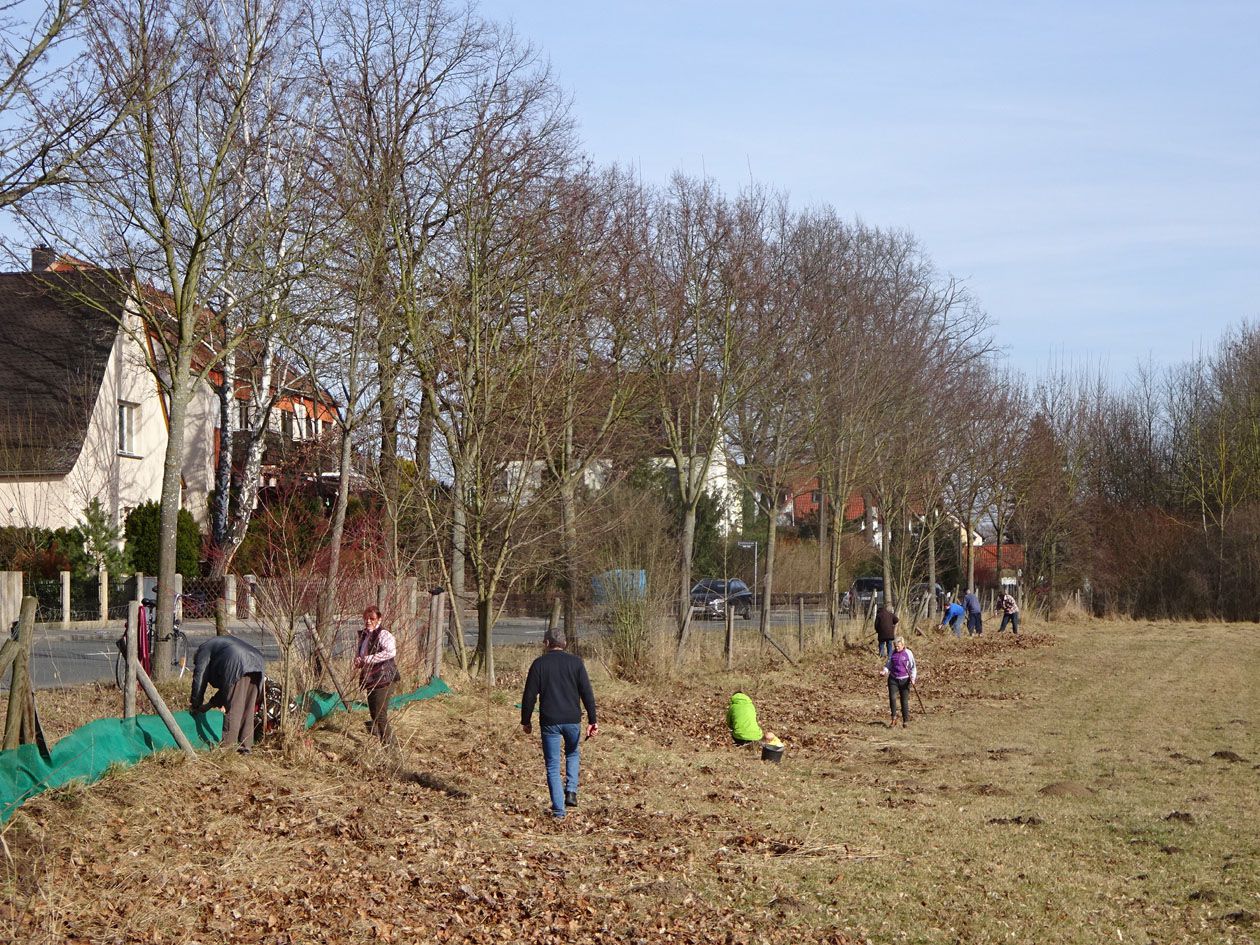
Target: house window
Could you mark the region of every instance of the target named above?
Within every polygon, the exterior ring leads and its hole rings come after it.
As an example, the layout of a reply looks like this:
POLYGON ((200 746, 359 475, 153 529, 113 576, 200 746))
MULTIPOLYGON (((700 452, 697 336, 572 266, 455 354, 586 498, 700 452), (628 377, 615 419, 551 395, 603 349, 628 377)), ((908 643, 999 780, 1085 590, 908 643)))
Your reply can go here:
POLYGON ((293 415, 288 411, 280 411, 281 433, 285 439, 293 439, 293 415))
POLYGON ((238 428, 244 431, 248 431, 249 427, 250 405, 248 401, 238 401, 238 428))
POLYGON ((306 406, 301 403, 294 404, 293 439, 300 440, 309 436, 307 425, 307 415, 306 406))
POLYGON ((139 405, 119 400, 118 407, 118 450, 122 455, 137 456, 136 432, 139 416, 139 405))

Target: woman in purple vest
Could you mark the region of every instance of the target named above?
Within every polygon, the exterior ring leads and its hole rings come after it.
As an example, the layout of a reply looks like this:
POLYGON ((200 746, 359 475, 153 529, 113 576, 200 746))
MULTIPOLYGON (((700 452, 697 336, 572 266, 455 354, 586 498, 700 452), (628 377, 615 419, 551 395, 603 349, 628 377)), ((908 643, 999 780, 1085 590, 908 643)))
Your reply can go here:
POLYGON ((894 642, 894 649, 885 664, 881 674, 888 678, 889 701, 891 717, 889 727, 897 727, 897 701, 899 696, 900 701, 902 726, 909 726, 909 693, 912 686, 917 679, 917 669, 913 653, 906 647, 904 637, 898 636, 894 642))

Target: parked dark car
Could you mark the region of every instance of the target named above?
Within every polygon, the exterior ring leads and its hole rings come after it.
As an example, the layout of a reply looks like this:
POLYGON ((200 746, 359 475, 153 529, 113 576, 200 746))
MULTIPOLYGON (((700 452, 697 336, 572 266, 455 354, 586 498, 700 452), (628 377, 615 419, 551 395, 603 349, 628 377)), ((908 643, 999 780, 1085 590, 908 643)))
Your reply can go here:
POLYGON ((699 611, 702 618, 711 618, 715 619, 723 617, 728 607, 739 616, 745 619, 751 619, 753 597, 752 592, 742 580, 736 579, 727 580, 714 578, 705 578, 696 583, 691 590, 691 605, 693 609, 699 611))
POLYGON ((884 582, 882 577, 876 576, 865 576, 855 579, 846 596, 846 604, 851 613, 858 615, 866 614, 872 605, 872 600, 876 604, 882 603, 884 598, 884 582))

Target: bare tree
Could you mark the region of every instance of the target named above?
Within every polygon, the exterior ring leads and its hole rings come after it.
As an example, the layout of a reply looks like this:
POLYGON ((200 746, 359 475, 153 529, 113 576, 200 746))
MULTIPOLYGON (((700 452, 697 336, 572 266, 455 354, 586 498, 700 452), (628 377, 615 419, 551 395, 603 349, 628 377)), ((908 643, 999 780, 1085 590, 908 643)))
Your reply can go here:
MULTIPOLYGON (((466 560, 471 568, 478 623, 477 664, 489 683, 494 683, 493 627, 504 595, 521 572, 510 569, 514 558, 522 552, 523 522, 543 509, 536 470, 541 462, 541 395, 554 368, 543 341, 549 334, 548 322, 565 311, 550 306, 542 288, 550 242, 549 218, 571 160, 570 127, 565 104, 531 48, 521 45, 509 31, 491 31, 486 70, 467 101, 468 133, 435 154, 439 191, 451 223, 440 239, 429 244, 415 298, 406 309, 409 346, 451 478, 450 502, 455 531, 451 561, 466 560)), ((428 519, 435 530, 446 519, 437 494, 425 489, 428 519)), ((463 634, 456 608, 457 635, 463 634)))
MULTIPOLYGON (((77 163, 79 216, 57 218, 56 232, 81 255, 111 263, 130 296, 130 305, 143 323, 142 345, 152 352, 152 366, 161 387, 168 424, 161 502, 160 586, 174 586, 176 517, 179 510, 189 410, 197 387, 228 351, 245 341, 243 334, 223 339, 212 305, 223 296, 233 260, 216 255, 217 236, 242 208, 237 187, 248 166, 245 131, 251 106, 269 61, 280 46, 287 24, 274 7, 234 6, 213 9, 180 0, 143 0, 137 3, 95 3, 89 11, 90 55, 108 90, 128 89, 132 103, 113 133, 77 163)), ((165 667, 174 607, 173 595, 162 593, 158 605, 158 667, 165 667)))
POLYGON ((126 83, 102 84, 91 58, 80 55, 90 29, 87 0, 47 0, 31 3, 8 0, 0 5, 0 133, 0 208, 10 207, 41 188, 65 183, 75 177, 74 165, 112 129, 131 92, 126 83))

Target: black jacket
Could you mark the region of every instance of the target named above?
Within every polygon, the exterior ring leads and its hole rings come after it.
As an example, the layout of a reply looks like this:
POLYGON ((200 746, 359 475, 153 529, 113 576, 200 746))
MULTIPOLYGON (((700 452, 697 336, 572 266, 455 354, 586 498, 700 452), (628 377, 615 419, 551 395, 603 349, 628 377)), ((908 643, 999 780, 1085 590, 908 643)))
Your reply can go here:
POLYGON ((900 619, 889 608, 881 606, 876 615, 874 622, 878 640, 882 642, 893 641, 896 636, 895 628, 900 619))
POLYGON ((536 699, 539 704, 540 725, 581 723, 581 706, 585 706, 589 724, 596 724, 596 709, 593 691, 585 665, 579 657, 560 650, 550 650, 533 661, 528 672, 521 703, 521 722, 529 726, 536 699))
POLYGON ((242 676, 249 674, 259 674, 260 680, 265 668, 264 657, 258 649, 237 637, 227 636, 217 636, 200 645, 195 654, 191 698, 192 711, 200 711, 204 708, 227 707, 232 689, 242 676), (213 699, 203 706, 203 700, 207 684, 215 687, 217 691, 213 699))

